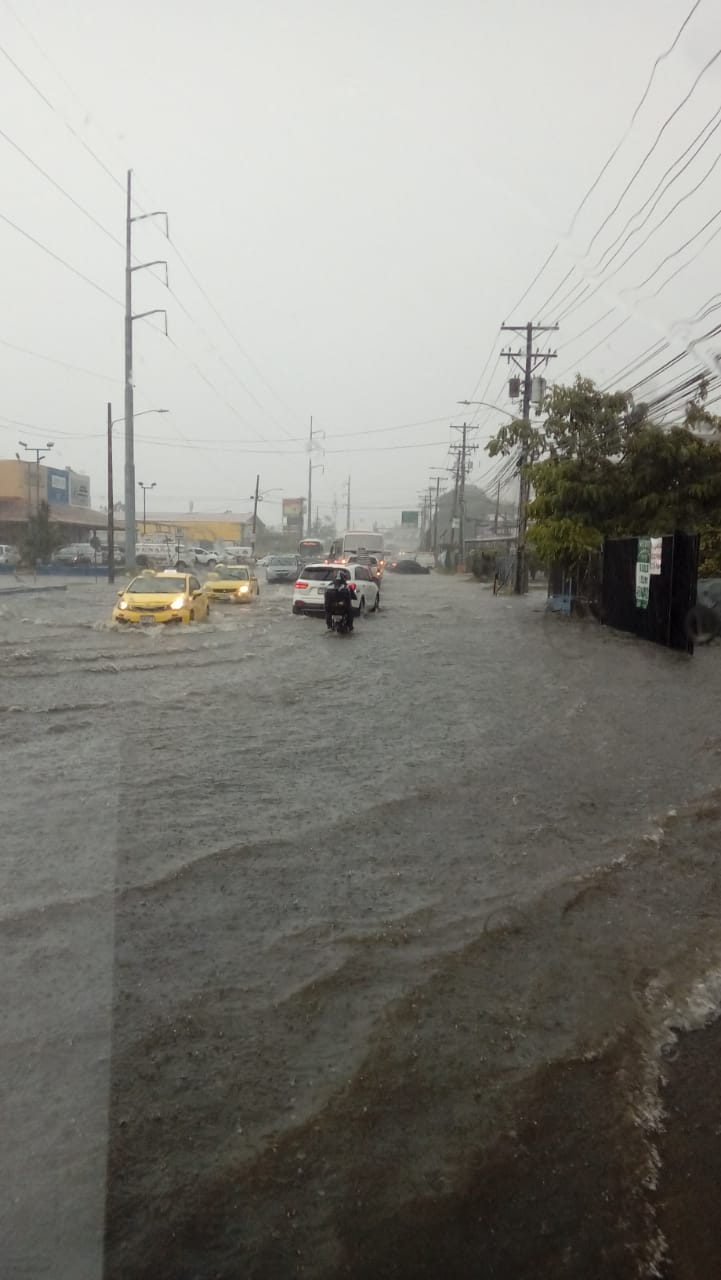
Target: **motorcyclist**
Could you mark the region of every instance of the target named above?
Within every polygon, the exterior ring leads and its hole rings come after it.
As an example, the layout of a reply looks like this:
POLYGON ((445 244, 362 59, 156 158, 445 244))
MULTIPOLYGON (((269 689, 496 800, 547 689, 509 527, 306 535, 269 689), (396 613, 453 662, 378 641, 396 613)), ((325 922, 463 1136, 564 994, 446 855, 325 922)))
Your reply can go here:
POLYGON ((327 628, 331 631, 333 615, 342 609, 345 613, 347 625, 349 631, 353 629, 353 621, 352 602, 355 597, 355 592, 351 588, 347 579, 342 573, 338 571, 332 583, 326 590, 324 599, 326 622, 327 628))

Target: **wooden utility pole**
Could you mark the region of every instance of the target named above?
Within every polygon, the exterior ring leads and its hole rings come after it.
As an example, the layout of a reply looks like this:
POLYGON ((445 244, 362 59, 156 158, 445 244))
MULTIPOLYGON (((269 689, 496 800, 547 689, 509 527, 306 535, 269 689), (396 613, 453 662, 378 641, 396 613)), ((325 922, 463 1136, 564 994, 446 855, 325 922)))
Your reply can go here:
POLYGON ((440 486, 440 476, 435 476, 436 483, 435 502, 433 526, 433 551, 434 557, 437 562, 439 548, 438 545, 438 528, 439 508, 440 486))
POLYGON ((478 445, 468 445, 468 432, 477 429, 465 423, 460 426, 453 426, 452 429, 458 430, 462 433, 460 445, 451 446, 457 451, 458 461, 458 467, 456 481, 456 490, 454 498, 454 519, 459 518, 460 562, 458 567, 462 573, 465 563, 465 481, 467 472, 470 468, 468 457, 469 453, 477 451, 478 445))
POLYGON ((347 503, 346 510, 346 530, 350 530, 351 524, 351 478, 349 475, 346 482, 347 503))
MULTIPOLYGON (((557 353, 534 351, 533 346, 535 333, 558 331, 558 324, 543 326, 529 322, 524 326, 502 325, 502 330, 526 335, 525 350, 514 352, 510 350, 500 353, 509 361, 513 361, 523 374, 523 402, 522 415, 525 431, 530 430, 530 411, 533 373, 541 365, 556 357, 557 353)), ((530 493, 530 478, 528 472, 527 444, 524 440, 520 457, 519 498, 516 566, 514 594, 525 594, 528 589, 527 559, 526 550, 527 510, 530 493)))

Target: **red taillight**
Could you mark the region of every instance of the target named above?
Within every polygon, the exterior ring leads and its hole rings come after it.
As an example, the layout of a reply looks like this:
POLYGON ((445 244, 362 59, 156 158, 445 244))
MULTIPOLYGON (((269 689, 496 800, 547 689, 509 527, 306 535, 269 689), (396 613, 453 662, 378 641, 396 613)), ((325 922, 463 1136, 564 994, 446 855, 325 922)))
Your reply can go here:
POLYGON ((296 581, 295 586, 296 589, 306 589, 309 585, 307 582, 298 580, 300 581, 296 581))

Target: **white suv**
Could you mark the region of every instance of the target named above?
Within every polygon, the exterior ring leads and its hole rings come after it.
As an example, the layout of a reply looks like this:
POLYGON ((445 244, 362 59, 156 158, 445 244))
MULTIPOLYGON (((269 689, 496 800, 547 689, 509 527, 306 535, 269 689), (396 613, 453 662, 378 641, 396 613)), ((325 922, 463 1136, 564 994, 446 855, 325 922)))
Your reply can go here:
POLYGON ((200 547, 191 547, 190 553, 197 565, 202 565, 213 568, 219 563, 221 556, 218 552, 200 547))
POLYGON ((323 615, 325 611, 325 591, 340 572, 350 584, 355 586, 356 602, 353 606, 353 612, 357 617, 367 611, 375 612, 379 606, 380 591, 368 566, 351 563, 342 565, 338 564, 317 563, 304 566, 294 585, 292 609, 294 615, 323 615))

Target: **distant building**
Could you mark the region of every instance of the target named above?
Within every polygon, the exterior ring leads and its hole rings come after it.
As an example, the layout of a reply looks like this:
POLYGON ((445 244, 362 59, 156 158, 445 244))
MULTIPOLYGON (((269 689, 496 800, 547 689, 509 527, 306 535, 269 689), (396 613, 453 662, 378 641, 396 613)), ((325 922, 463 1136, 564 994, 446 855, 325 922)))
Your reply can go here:
POLYGON ((92 535, 107 528, 107 513, 94 510, 91 505, 90 477, 70 468, 60 469, 21 459, 0 460, 0 541, 15 544, 22 543, 27 530, 29 517, 34 516, 43 502, 47 502, 53 524, 61 526, 66 543, 87 542, 92 535))
MULTIPOLYGON (((228 543, 240 545, 249 545, 252 537, 252 513, 235 513, 230 511, 211 513, 188 512, 178 513, 154 513, 143 522, 142 512, 135 511, 138 536, 160 534, 169 534, 189 545, 228 543)), ((123 529, 123 516, 120 512, 116 517, 116 528, 123 529)), ((257 536, 264 532, 264 525, 257 519, 257 536)))

